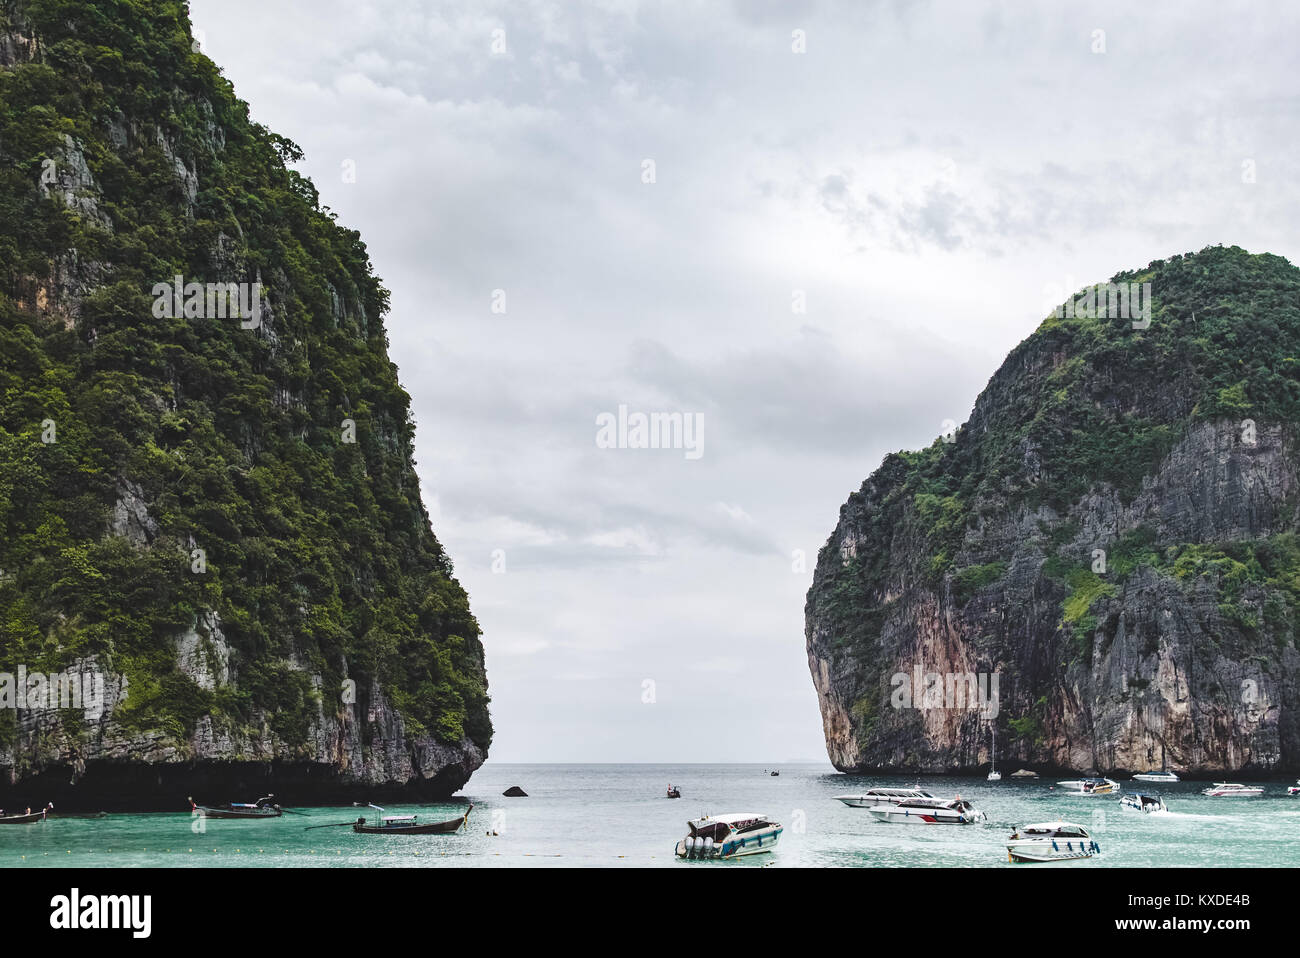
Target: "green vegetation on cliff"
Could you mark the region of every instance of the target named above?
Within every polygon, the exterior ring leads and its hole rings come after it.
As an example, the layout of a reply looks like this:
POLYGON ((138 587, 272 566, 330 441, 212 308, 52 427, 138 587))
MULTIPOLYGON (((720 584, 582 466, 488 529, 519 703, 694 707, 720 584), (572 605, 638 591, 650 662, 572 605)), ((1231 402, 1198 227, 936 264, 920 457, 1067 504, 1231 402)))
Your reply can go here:
MULTIPOLYGON (((1149 328, 1133 329, 1133 318, 1104 315, 1052 316, 1013 351, 983 393, 970 420, 950 443, 937 439, 927 450, 890 454, 870 482, 879 494, 872 520, 881 535, 875 545, 886 545, 907 520, 926 543, 927 566, 914 570, 936 582, 961 569, 955 564, 982 511, 1046 505, 1062 513, 1090 490, 1106 485, 1130 501, 1191 423, 1228 417, 1261 423, 1300 423, 1300 270, 1280 256, 1248 253, 1238 247, 1210 247, 1196 254, 1175 256, 1113 277, 1113 283, 1150 283, 1152 314, 1149 328)), ((862 568, 865 582, 884 582, 885 549, 872 548, 880 577, 872 575, 870 562, 862 568)), ((962 565, 982 566, 998 557, 971 555, 962 565)))
POLYGON ((373 678, 405 716, 408 730, 454 744, 466 736, 486 750, 491 734, 480 631, 420 501, 408 398, 388 357, 382 318, 389 301, 357 233, 337 224, 309 181, 288 166, 302 155, 294 144, 254 123, 216 66, 194 46, 185 3, 174 0, 0 0, 0 51, 19 51, 0 67, 0 665, 57 670, 90 653, 130 679, 130 698, 116 718, 127 725, 184 735, 205 714, 231 729, 248 728, 260 712, 285 743, 303 744, 315 716, 338 714, 343 673, 356 680, 362 708, 373 678), (153 287, 179 274, 196 283, 263 281, 270 310, 261 328, 243 329, 238 319, 155 318, 153 287), (178 670, 173 641, 211 611, 218 613, 237 683, 205 691, 178 670), (111 523, 146 508, 148 529, 133 538, 109 534, 111 523), (194 572, 195 549, 206 555, 206 572, 194 572), (345 419, 355 423, 355 442, 344 441, 345 419))

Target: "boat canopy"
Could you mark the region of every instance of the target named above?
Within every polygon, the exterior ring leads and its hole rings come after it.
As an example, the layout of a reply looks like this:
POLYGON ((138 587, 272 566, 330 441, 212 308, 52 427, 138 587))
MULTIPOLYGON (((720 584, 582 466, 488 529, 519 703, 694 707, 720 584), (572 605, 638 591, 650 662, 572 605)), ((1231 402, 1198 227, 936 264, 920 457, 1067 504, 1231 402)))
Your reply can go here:
POLYGON ((732 813, 723 815, 707 816, 690 824, 701 824, 722 823, 730 825, 736 825, 766 818, 762 813, 732 813))
POLYGON ((835 796, 836 800, 859 800, 865 798, 897 798, 932 797, 930 793, 918 787, 872 787, 861 793, 853 794, 847 794, 835 796))
POLYGON ((1020 834, 1028 836, 1038 836, 1085 837, 1090 837, 1085 829, 1077 824, 1060 821, 1054 822, 1029 824, 1018 830, 1020 834))
POLYGON ((769 823, 767 817, 757 813, 736 813, 709 817, 689 822, 690 837, 710 838, 715 842, 723 842, 734 830, 742 831, 755 826, 769 823))

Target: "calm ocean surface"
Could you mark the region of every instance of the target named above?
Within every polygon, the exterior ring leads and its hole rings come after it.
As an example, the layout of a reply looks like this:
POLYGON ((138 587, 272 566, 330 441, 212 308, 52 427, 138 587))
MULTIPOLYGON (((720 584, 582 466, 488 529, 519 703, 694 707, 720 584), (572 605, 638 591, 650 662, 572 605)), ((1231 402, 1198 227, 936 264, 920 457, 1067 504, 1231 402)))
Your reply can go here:
MULTIPOLYGON (((1263 798, 1211 799, 1198 794, 1205 782, 1158 787, 1173 815, 1151 816, 1121 808, 1116 797, 1068 797, 1049 791, 1052 780, 986 782, 981 779, 928 776, 918 778, 844 776, 819 765, 784 765, 778 778, 756 765, 489 765, 475 773, 462 795, 474 804, 467 831, 445 836, 368 836, 341 827, 306 831, 304 826, 376 817, 371 809, 317 808, 267 821, 194 821, 189 813, 114 815, 99 819, 54 819, 38 825, 0 827, 0 867, 105 866, 545 867, 557 866, 717 868, 851 866, 1032 867, 1008 865, 1003 844, 1013 825, 1062 818, 1090 826, 1103 854, 1090 861, 1033 867, 1184 866, 1300 866, 1300 799, 1287 798, 1285 782, 1269 782, 1263 798), (679 863, 671 853, 689 818, 731 812, 760 812, 781 821, 786 828, 776 852, 723 863, 679 863), (940 797, 960 793, 988 815, 988 825, 917 826, 876 823, 865 810, 845 807, 832 796, 872 785, 909 785, 915 782, 940 797), (508 800, 500 792, 519 784, 531 797, 508 800), (670 780, 683 791, 679 801, 662 797, 670 780)), ((464 800, 426 806, 389 805, 387 814, 416 813, 425 822, 463 815, 464 800)), ((207 796, 209 801, 249 801, 259 796, 207 796)), ((1146 787, 1123 781, 1126 793, 1146 787)))

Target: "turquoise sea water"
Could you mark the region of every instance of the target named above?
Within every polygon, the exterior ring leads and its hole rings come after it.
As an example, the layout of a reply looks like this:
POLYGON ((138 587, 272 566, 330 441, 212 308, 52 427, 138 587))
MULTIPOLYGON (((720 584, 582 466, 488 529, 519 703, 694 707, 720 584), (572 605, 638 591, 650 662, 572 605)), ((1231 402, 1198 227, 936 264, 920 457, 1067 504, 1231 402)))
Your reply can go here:
MULTIPOLYGON (((475 774, 460 797, 438 805, 388 805, 387 814, 417 813, 424 822, 462 815, 467 801, 475 803, 467 831, 445 836, 368 836, 345 827, 307 830, 303 826, 376 817, 371 809, 314 808, 266 821, 206 821, 200 833, 190 813, 113 815, 97 819, 53 819, 38 825, 0 827, 0 867, 103 866, 247 867, 302 866, 329 867, 539 867, 552 866, 720 868, 846 866, 925 867, 1103 868, 1110 866, 1300 866, 1300 800, 1286 796, 1286 783, 1269 782, 1263 798, 1215 800, 1198 794, 1206 782, 1157 787, 1173 814, 1153 817, 1121 808, 1116 797, 1069 797, 1050 791, 1051 779, 1026 782, 940 777, 844 776, 819 765, 787 765, 773 778, 759 765, 507 765, 490 763, 475 774), (731 812, 759 812, 781 821, 786 828, 776 852, 729 862, 680 862, 671 853, 689 818, 731 812), (966 797, 988 815, 988 825, 922 826, 877 823, 865 810, 845 807, 832 796, 872 785, 910 785, 916 782, 936 795, 966 797), (1003 844, 1013 825, 1058 818, 1090 826, 1103 851, 1098 859, 1061 865, 1009 866, 1003 844), (513 784, 523 787, 529 798, 507 799, 500 793, 513 784), (663 797, 669 780, 683 790, 679 801, 663 797)), ((208 796, 211 801, 250 800, 258 796, 208 796)), ((1146 788, 1142 783, 1122 782, 1127 792, 1146 788)))

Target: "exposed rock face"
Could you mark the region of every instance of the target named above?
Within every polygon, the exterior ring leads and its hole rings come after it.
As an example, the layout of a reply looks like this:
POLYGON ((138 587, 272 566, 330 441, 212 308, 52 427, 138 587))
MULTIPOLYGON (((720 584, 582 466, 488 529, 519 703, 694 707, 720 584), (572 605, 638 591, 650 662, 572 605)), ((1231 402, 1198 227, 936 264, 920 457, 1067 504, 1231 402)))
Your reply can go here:
POLYGON ((146 545, 158 534, 158 524, 149 514, 147 504, 144 499, 143 492, 138 485, 128 480, 123 480, 120 484, 119 497, 115 503, 110 524, 110 533, 123 537, 138 545, 146 545))
MULTIPOLYGON (((20 747, 0 749, 0 765, 11 768, 13 796, 42 795, 60 807, 105 810, 176 810, 187 793, 204 791, 219 798, 273 788, 284 804, 307 804, 375 797, 441 798, 462 787, 486 758, 486 752, 469 738, 448 745, 426 736, 409 737, 403 718, 377 686, 369 689, 370 706, 362 716, 353 704, 338 715, 321 713, 309 734, 310 751, 280 742, 262 713, 260 728, 235 730, 217 725, 210 716, 201 717, 189 739, 181 741, 162 730, 138 731, 114 721, 114 712, 130 699, 125 677, 105 672, 94 659, 77 662, 65 672, 85 692, 78 710, 31 704, 17 712, 20 747), (69 729, 70 715, 82 728, 69 729)), ((180 666, 199 683, 225 684, 228 678, 218 630, 201 639, 198 627, 178 639, 180 666)))
MULTIPOLYGON (((841 770, 973 771, 989 761, 991 723, 997 725, 998 762, 1057 770, 1132 772, 1162 765, 1197 776, 1240 770, 1292 772, 1300 765, 1300 657, 1296 649, 1295 533, 1300 472, 1296 422, 1289 415, 1213 415, 1200 378, 1212 380, 1205 352, 1187 372, 1127 376, 1094 352, 1097 335, 1130 336, 1118 323, 1070 328, 1050 320, 998 370, 954 444, 938 444, 926 453, 891 457, 847 502, 819 559, 806 607, 806 642, 831 762, 841 770), (1132 435, 1135 409, 1157 441, 1131 465, 1136 482, 1108 481, 1071 450, 1094 441, 1124 457, 1117 434, 1132 435), (968 676, 985 687, 996 676, 996 708, 972 708, 968 676), (1083 408, 1109 410, 1087 433, 1078 426, 1083 408), (1055 409, 1048 400, 1077 395, 1080 406, 1055 409), (1069 436, 1053 445, 1041 436, 1069 436)), ((1188 351, 1196 302, 1182 280, 1255 265, 1237 250, 1185 258, 1154 274, 1166 290, 1163 337, 1121 341, 1138 354, 1165 342, 1188 351)), ((1277 282, 1234 279, 1214 295, 1249 302, 1260 289, 1292 290, 1295 268, 1269 263, 1277 282)), ((1289 320, 1271 333, 1284 352, 1300 344, 1300 325, 1289 320)), ((1232 326, 1249 342, 1248 320, 1232 326)))

